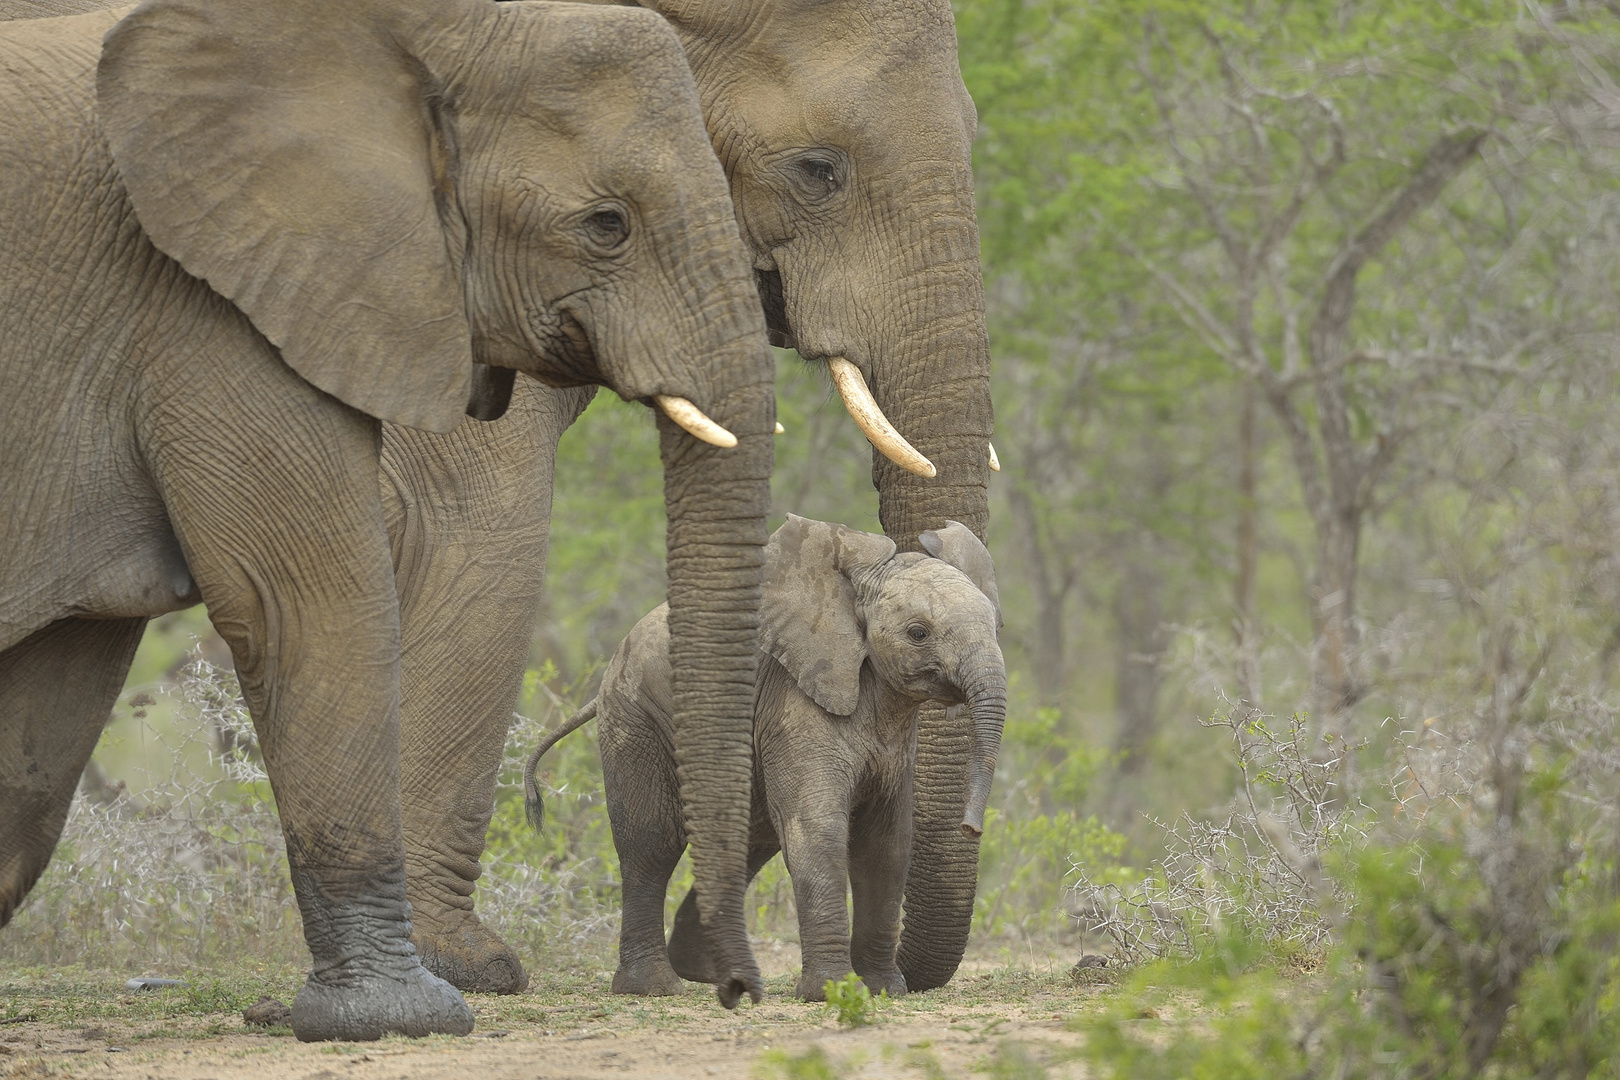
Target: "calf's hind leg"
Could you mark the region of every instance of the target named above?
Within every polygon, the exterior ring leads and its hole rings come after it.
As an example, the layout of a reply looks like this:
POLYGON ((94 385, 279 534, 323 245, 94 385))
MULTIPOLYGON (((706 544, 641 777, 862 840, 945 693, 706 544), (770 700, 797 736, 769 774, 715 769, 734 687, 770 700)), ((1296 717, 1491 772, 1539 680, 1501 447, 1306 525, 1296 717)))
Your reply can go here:
POLYGON ((147 619, 132 618, 112 620, 68 619, 56 622, 0 653, 0 927, 5 925, 46 867, 61 834, 76 787, 120 691, 147 619))
MULTIPOLYGON (((697 905, 695 890, 689 890, 676 912, 667 950, 668 962, 680 977, 691 981, 712 983, 717 980, 713 970, 713 951, 707 940, 697 905)), ((780 846, 774 842, 761 846, 756 832, 755 841, 748 854, 747 873, 749 881, 779 852, 780 846)))
MULTIPOLYGON (((613 711, 603 713, 601 744, 608 809, 615 847, 620 860, 623 893, 619 965, 612 982, 613 993, 653 996, 677 995, 683 992, 682 982, 671 967, 664 946, 664 902, 669 880, 686 845, 686 834, 672 755, 652 753, 632 740, 617 738, 613 711)), ((604 692, 606 710, 614 709, 613 694, 604 692)))

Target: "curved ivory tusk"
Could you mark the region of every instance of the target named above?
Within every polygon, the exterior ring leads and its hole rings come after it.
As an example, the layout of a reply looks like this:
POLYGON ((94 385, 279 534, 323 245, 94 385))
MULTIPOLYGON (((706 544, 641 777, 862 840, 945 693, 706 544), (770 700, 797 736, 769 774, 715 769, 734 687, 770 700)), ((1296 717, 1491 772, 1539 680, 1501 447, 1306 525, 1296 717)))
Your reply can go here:
POLYGON ((830 357, 827 361, 830 374, 850 415, 871 443, 886 457, 897 465, 919 476, 932 479, 936 474, 935 466, 898 433, 879 408, 858 368, 844 357, 830 357))
POLYGON ((706 443, 723 448, 734 448, 739 444, 736 436, 713 421, 690 401, 682 397, 657 393, 653 398, 669 418, 695 438, 706 443))
POLYGON ((993 472, 1001 472, 1001 466, 996 452, 992 442, 988 444, 989 467, 993 472))
POLYGON ((776 422, 774 430, 774 434, 780 435, 785 433, 786 430, 780 422, 776 422))

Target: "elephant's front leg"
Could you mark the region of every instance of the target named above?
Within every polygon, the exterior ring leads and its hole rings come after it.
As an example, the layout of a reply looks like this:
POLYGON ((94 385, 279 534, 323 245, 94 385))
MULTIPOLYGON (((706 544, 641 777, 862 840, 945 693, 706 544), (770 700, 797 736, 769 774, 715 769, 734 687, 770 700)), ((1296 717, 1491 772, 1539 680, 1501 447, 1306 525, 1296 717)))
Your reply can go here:
POLYGON ((775 798, 772 807, 793 886, 798 915, 802 963, 796 994, 808 1001, 825 1001, 824 984, 829 980, 839 980, 852 970, 847 899, 850 822, 847 794, 842 788, 820 784, 813 778, 796 780, 797 787, 788 806, 780 807, 775 798))
POLYGON ((497 774, 527 659, 544 582, 555 453, 559 437, 588 404, 594 388, 555 390, 519 376, 506 417, 494 422, 465 422, 454 432, 441 436, 385 424, 382 459, 382 493, 394 557, 402 623, 400 788, 414 939, 426 967, 464 991, 519 993, 529 981, 516 953, 477 919, 472 900, 493 807, 497 774))
POLYGON ((872 994, 887 991, 893 998, 907 993, 907 985, 895 959, 900 929, 901 905, 912 839, 913 807, 909 782, 897 798, 889 798, 863 808, 852 817, 849 848, 849 869, 853 904, 852 965, 872 994))
POLYGON ((304 384, 281 365, 199 365, 183 383, 155 394, 151 464, 190 567, 217 629, 230 645, 275 793, 313 969, 291 1010, 299 1039, 374 1039, 386 1034, 469 1033, 474 1022, 460 993, 422 967, 411 941, 398 796, 398 610, 377 482, 378 425, 304 384), (230 413, 232 423, 201 424, 184 404, 201 392, 230 413))

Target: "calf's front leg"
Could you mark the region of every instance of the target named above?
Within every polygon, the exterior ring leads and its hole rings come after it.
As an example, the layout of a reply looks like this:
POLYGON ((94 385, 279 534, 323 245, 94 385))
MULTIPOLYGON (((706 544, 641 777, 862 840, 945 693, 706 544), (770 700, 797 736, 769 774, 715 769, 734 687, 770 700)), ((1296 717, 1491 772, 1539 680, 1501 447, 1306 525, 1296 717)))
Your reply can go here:
POLYGON ((887 991, 892 998, 906 994, 907 984, 895 960, 900 930, 901 904, 912 838, 913 807, 908 784, 901 796, 860 809, 853 817, 849 846, 849 872, 853 904, 852 965, 872 994, 887 991))

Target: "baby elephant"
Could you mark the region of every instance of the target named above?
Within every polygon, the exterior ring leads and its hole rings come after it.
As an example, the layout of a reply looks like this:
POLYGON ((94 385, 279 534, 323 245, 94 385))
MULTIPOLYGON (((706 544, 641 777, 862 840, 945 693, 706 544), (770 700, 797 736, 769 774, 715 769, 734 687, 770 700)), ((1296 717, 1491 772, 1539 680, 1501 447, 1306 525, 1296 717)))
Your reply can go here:
MULTIPOLYGON (((855 970, 873 993, 903 994, 907 987, 896 962, 901 900, 911 850, 917 706, 927 701, 966 706, 952 713, 973 726, 963 830, 980 834, 1005 716, 1007 676, 997 638, 999 617, 991 556, 969 529, 956 522, 919 538, 929 554, 899 553, 888 538, 791 515, 767 545, 754 726, 754 774, 748 874, 753 875, 779 850, 784 852, 797 900, 803 961, 797 995, 821 1001, 825 982, 855 970), (846 905, 846 883, 854 898, 853 935, 846 905)), ((615 652, 596 698, 535 749, 524 776, 530 820, 538 827, 541 809, 533 772, 540 757, 561 737, 597 717, 609 815, 624 882, 619 964, 612 986, 615 993, 658 995, 681 993, 681 979, 715 981, 694 895, 683 901, 666 951, 662 913, 668 881, 687 843, 674 754, 667 606, 660 606, 637 624, 615 652)))

